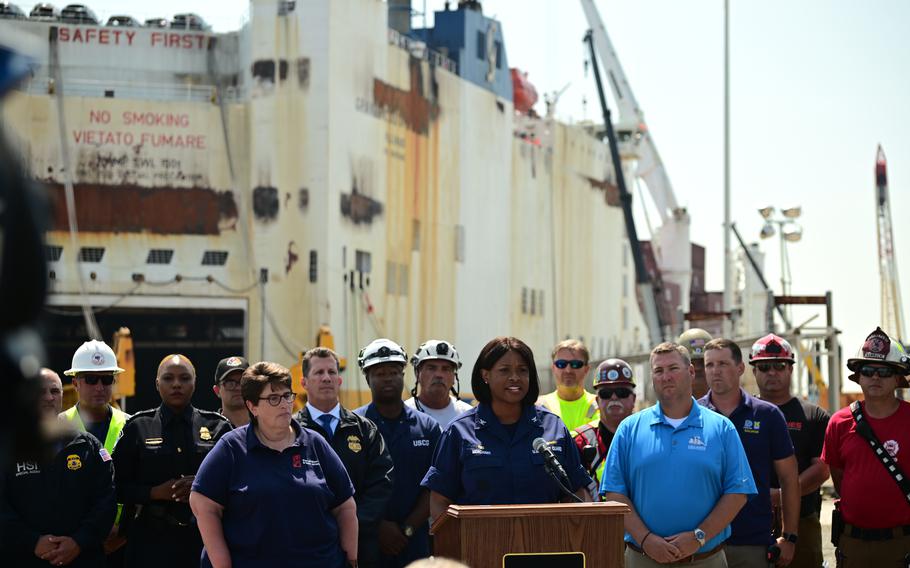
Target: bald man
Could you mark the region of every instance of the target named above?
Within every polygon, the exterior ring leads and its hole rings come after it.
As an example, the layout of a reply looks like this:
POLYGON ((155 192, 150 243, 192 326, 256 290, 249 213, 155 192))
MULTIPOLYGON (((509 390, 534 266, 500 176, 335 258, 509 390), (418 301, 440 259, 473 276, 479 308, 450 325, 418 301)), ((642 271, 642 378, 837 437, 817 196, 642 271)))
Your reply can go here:
POLYGON ((39 374, 41 381, 41 392, 39 404, 39 412, 43 418, 50 418, 55 417, 62 411, 63 386, 60 376, 54 371, 46 367, 40 369, 39 374))
POLYGON ((128 508, 143 505, 140 513, 127 533, 126 565, 131 567, 178 568, 198 567, 202 542, 188 504, 188 498, 193 479, 202 460, 222 435, 231 429, 230 423, 218 413, 197 409, 190 404, 195 389, 196 373, 192 362, 183 354, 173 354, 163 358, 158 367, 155 384, 162 401, 158 408, 138 412, 127 422, 114 453, 115 476, 119 500, 128 508))

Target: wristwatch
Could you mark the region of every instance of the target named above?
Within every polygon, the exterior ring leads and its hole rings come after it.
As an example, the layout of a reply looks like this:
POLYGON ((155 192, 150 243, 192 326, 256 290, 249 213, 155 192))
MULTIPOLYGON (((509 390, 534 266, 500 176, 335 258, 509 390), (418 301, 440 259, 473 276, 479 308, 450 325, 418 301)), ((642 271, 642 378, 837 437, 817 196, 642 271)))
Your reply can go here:
POLYGON ((694 535, 700 546, 704 546, 706 541, 706 533, 700 528, 696 528, 694 531, 694 535))
POLYGON ((408 538, 410 538, 414 535, 415 531, 414 527, 410 525, 405 524, 401 528, 404 535, 408 538))
POLYGON ((798 535, 794 533, 787 533, 785 532, 780 535, 786 540, 786 541, 794 544, 797 543, 798 539, 798 535))

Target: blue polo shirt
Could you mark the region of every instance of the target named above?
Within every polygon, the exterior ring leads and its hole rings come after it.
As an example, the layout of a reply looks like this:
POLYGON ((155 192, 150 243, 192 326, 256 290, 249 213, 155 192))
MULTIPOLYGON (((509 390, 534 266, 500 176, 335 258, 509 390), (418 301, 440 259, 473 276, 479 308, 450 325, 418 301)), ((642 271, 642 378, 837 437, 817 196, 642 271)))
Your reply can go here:
MULTIPOLYGON (((291 425, 297 435, 293 445, 280 453, 261 444, 251 425, 243 426, 224 435, 204 459, 191 486, 193 490, 224 506, 222 523, 234 568, 284 566, 301 568, 338 567, 345 565, 345 556, 340 546, 338 523, 331 511, 354 495, 353 487, 341 461, 321 435, 301 427, 292 419, 291 425)), ((207 553, 203 550, 202 567, 211 566, 207 553)))
MULTIPOLYGON (((659 404, 633 414, 621 422, 610 446, 600 493, 612 492, 619 493, 630 499, 636 511, 651 532, 664 537, 698 528, 724 494, 735 493, 755 495, 756 489, 744 450, 733 424, 726 418, 697 404, 693 398, 690 413, 676 429, 666 419, 659 404)), ((729 525, 707 542, 698 552, 710 551, 727 539, 731 531, 729 525)), ((630 534, 626 533, 625 540, 637 544, 630 534)))
MULTIPOLYGON (((403 405, 403 411, 397 420, 390 420, 382 416, 373 403, 354 410, 354 412, 371 420, 376 424, 388 448, 394 465, 393 476, 393 492, 386 509, 385 519, 399 524, 404 522, 413 510, 421 491, 426 491, 419 485, 431 466, 433 453, 441 433, 439 425, 432 417, 403 405)), ((405 550, 395 557, 395 562, 390 564, 404 566, 412 561, 430 556, 428 521, 414 527, 415 533, 410 539, 405 550)))
POLYGON ((507 427, 500 423, 489 404, 482 403, 455 419, 441 436, 432 464, 421 485, 444 496, 457 504, 522 504, 559 502, 563 495, 556 484, 545 471, 543 458, 532 449, 532 441, 539 436, 546 440, 568 475, 572 492, 587 486, 593 482, 581 465, 578 451, 564 424, 558 416, 543 408, 531 405, 525 407, 518 422, 507 427))
MULTIPOLYGON (((757 496, 747 502, 731 523, 732 534, 726 543, 732 545, 770 545, 774 540, 771 535, 772 513, 770 498, 770 477, 775 461, 792 456, 794 452, 786 421, 780 409, 774 404, 756 398, 740 388, 741 397, 739 406, 728 417, 735 427, 743 445, 757 489, 757 496)), ((698 400, 699 404, 712 410, 716 410, 711 400, 711 390, 705 396, 698 400)))

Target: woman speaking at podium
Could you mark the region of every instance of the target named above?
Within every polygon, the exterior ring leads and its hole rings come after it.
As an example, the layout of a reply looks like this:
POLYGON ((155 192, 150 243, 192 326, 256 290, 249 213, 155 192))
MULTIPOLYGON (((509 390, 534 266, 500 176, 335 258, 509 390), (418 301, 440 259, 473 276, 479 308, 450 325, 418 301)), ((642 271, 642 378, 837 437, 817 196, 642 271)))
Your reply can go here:
POLYGON ((513 337, 496 337, 483 347, 472 370, 472 391, 480 404, 453 421, 439 440, 432 464, 421 484, 431 491, 430 515, 433 520, 452 503, 466 505, 551 503, 568 500, 570 492, 585 500, 591 500, 587 487, 593 483, 581 465, 577 449, 565 426, 558 416, 534 404, 539 394, 539 382, 532 351, 523 341, 513 337), (554 456, 566 473, 559 484, 545 466, 547 454, 554 456), (545 446, 539 453, 531 444, 540 437, 547 443, 537 442, 536 447, 545 446))

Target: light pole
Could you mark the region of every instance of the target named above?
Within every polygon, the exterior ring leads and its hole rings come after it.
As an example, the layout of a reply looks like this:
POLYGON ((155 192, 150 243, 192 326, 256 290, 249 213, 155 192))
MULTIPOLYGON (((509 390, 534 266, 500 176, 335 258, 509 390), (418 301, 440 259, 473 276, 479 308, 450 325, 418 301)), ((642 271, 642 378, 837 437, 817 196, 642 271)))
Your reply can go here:
MULTIPOLYGON (((781 279, 781 293, 785 296, 790 295, 790 286, 792 282, 792 276, 786 246, 787 242, 797 242, 801 240, 803 229, 795 220, 801 215, 801 206, 779 209, 780 217, 774 217, 776 211, 773 206, 768 206, 758 210, 765 221, 760 233, 761 239, 767 239, 772 237, 777 233, 780 239, 781 279)), ((790 319, 789 306, 787 312, 787 318, 790 319)))

